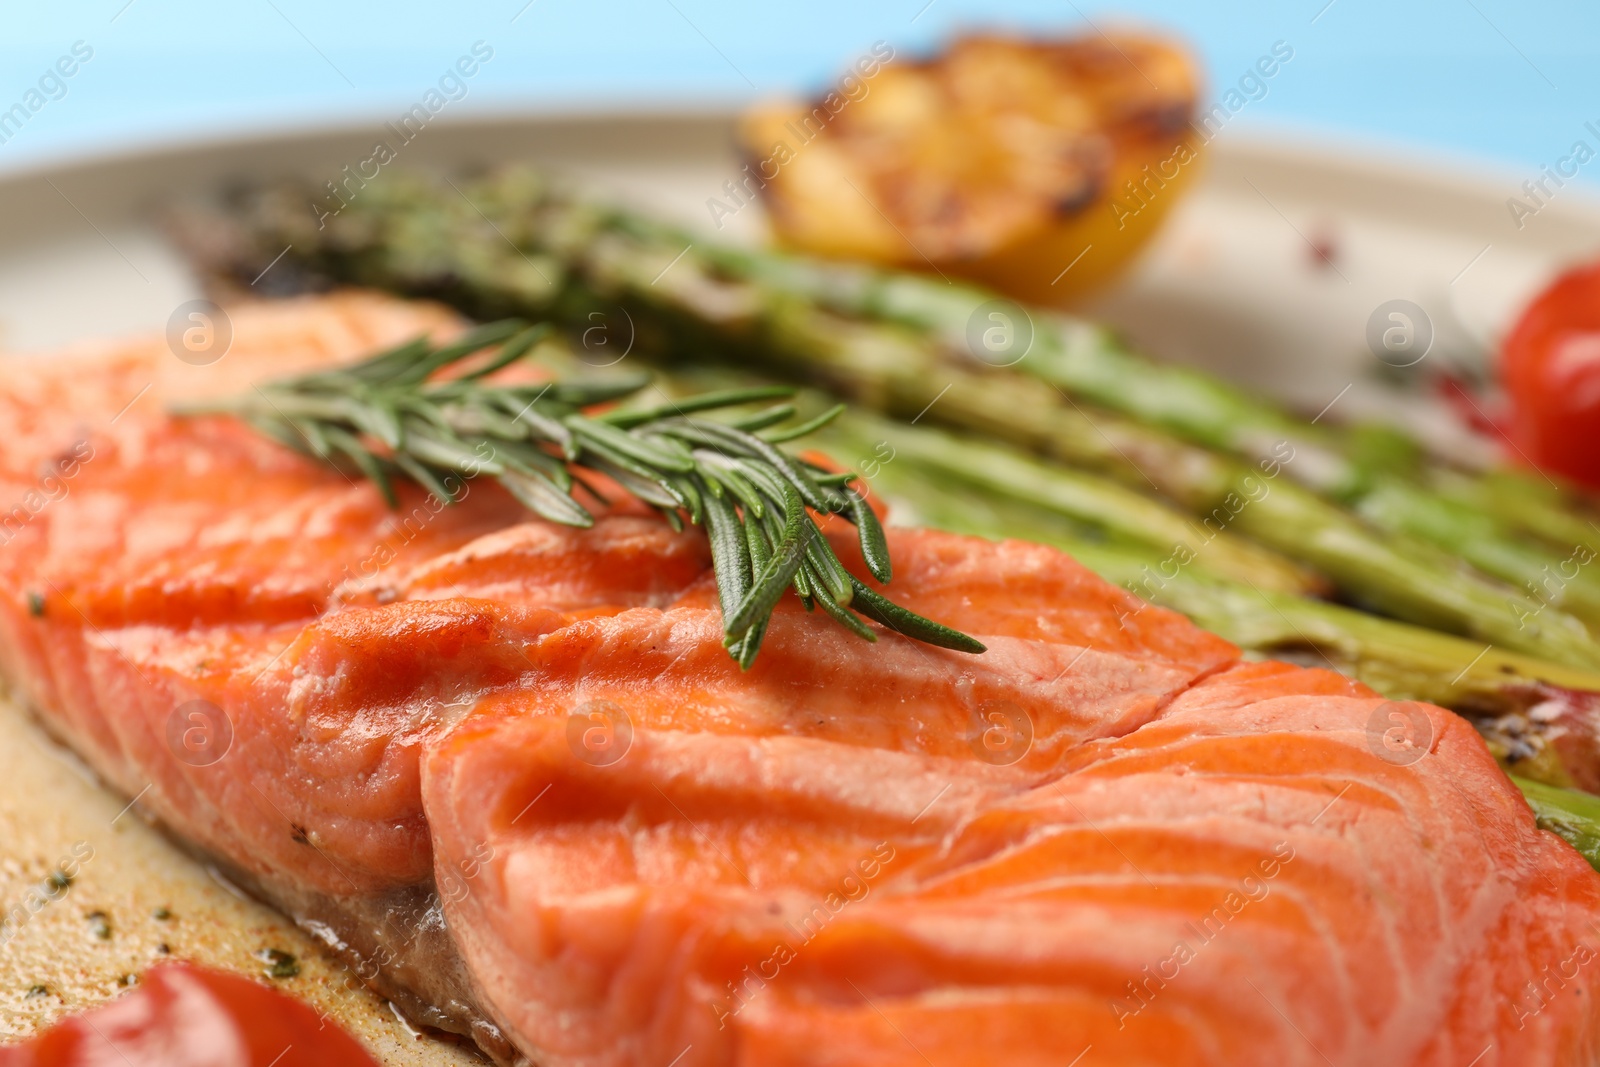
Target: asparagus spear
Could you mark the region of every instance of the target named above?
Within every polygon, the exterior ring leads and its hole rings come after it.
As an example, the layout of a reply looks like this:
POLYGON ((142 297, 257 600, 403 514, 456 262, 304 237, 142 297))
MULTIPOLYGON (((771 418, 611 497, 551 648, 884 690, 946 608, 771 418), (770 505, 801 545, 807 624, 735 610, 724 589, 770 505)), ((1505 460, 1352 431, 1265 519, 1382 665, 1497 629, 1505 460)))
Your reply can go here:
POLYGON ((1560 836, 1575 848, 1595 869, 1600 870, 1600 797, 1568 789, 1554 787, 1512 775, 1511 779, 1521 790, 1534 812, 1539 826, 1560 836))
POLYGON ((1475 478, 1448 469, 1430 472, 1429 483, 1442 498, 1476 510, 1502 516, 1509 524, 1558 546, 1600 552, 1600 517, 1573 493, 1552 481, 1536 481, 1523 471, 1500 469, 1475 478))
POLYGON ((1376 528, 1427 542, 1460 556, 1478 569, 1527 591, 1527 612, 1555 604, 1583 620, 1592 631, 1600 630, 1600 574, 1574 565, 1574 557, 1591 559, 1600 541, 1600 530, 1577 495, 1523 472, 1505 468, 1480 474, 1424 461, 1419 448, 1396 432, 1363 426, 1340 437, 1285 416, 1278 408, 1206 375, 1182 367, 1158 367, 1126 353, 1102 331, 1076 323, 1062 328, 1063 343, 1043 345, 1040 358, 1019 365, 1074 393, 1150 424, 1166 427, 1193 442, 1210 445, 1247 458, 1259 458, 1272 441, 1288 441, 1308 459, 1288 471, 1309 488, 1351 508, 1376 528))
MULTIPOLYGON (((1298 455, 1293 446, 1253 465, 1120 417, 1085 409, 1045 378, 1002 371, 954 358, 911 324, 904 296, 882 297, 887 317, 871 322, 832 314, 804 292, 758 284, 736 274, 725 249, 704 253, 660 240, 661 229, 545 195, 536 178, 515 174, 462 191, 441 192, 414 180, 398 181, 384 197, 365 194, 319 231, 308 211, 259 206, 251 222, 278 252, 287 238, 297 258, 334 277, 448 298, 477 313, 550 313, 581 325, 600 302, 621 300, 668 348, 699 354, 712 346, 788 376, 821 383, 884 410, 978 430, 1137 486, 1155 488, 1200 518, 1203 528, 1242 534, 1323 571, 1359 601, 1409 620, 1469 635, 1573 666, 1600 666, 1600 648, 1578 620, 1554 605, 1531 605, 1518 593, 1428 546, 1382 534, 1280 474, 1298 455), (502 222, 484 224, 492 211, 502 222)), ((919 291, 909 278, 886 287, 893 294, 919 291)))
MULTIPOLYGON (((1189 441, 1259 462, 1285 443, 1304 460, 1289 472, 1311 489, 1347 504, 1361 502, 1378 483, 1386 497, 1363 514, 1381 528, 1429 540, 1465 557, 1481 570, 1520 585, 1541 580, 1544 567, 1557 562, 1548 551, 1516 542, 1515 530, 1535 533, 1562 550, 1589 543, 1600 533, 1587 523, 1574 524, 1572 511, 1579 506, 1573 495, 1517 470, 1501 469, 1481 478, 1435 463, 1432 469, 1474 488, 1481 482, 1497 497, 1524 505, 1505 513, 1480 511, 1467 537, 1458 532, 1459 507, 1414 476, 1428 464, 1418 444, 1390 427, 1360 426, 1339 434, 1292 416, 1276 404, 1208 374, 1180 366, 1156 364, 1129 351, 1106 328, 1067 316, 1039 311, 1027 315, 1033 341, 1018 369, 1045 379, 1073 395, 1150 425, 1162 427, 1189 441)), ((766 252, 720 253, 714 263, 849 316, 898 322, 919 330, 954 354, 969 350, 972 315, 996 295, 968 285, 947 285, 924 277, 860 267, 845 269, 786 260, 766 252)), ((1575 600, 1580 585, 1589 618, 1600 599, 1600 578, 1586 575, 1567 582, 1575 600)))
POLYGON ((1176 553, 1190 557, 1202 554, 1213 572, 1275 591, 1314 592, 1321 586, 1309 572, 1280 556, 1225 531, 1206 530, 1172 507, 1104 478, 1054 466, 1017 451, 979 440, 911 429, 880 419, 846 414, 833 427, 835 438, 848 437, 863 454, 879 456, 874 468, 906 459, 924 474, 982 488, 1092 526, 1141 545, 1159 557, 1176 553))
MULTIPOLYGON (((1480 507, 1444 496, 1420 493, 1416 486, 1394 478, 1380 478, 1352 505, 1355 512, 1378 528, 1416 537, 1455 553, 1483 571, 1518 585, 1522 612, 1536 615, 1552 605, 1581 619, 1592 633, 1600 633, 1600 569, 1586 567, 1597 556, 1589 541, 1600 546, 1600 533, 1575 517, 1561 514, 1562 525, 1571 527, 1574 538, 1562 552, 1554 552, 1528 538, 1509 538, 1493 515, 1514 513, 1493 508, 1490 497, 1480 507)), ((1554 529, 1555 522, 1548 522, 1545 529, 1554 529)))

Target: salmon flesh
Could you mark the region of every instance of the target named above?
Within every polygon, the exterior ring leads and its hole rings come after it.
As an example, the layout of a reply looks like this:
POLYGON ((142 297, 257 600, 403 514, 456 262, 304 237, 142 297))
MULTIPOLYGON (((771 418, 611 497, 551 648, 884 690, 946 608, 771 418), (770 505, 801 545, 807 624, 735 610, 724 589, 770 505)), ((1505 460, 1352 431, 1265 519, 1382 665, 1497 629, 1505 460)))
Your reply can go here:
MULTIPOLYGON (((227 417, 173 418, 167 407, 461 326, 436 307, 352 293, 236 308, 227 356, 203 367, 176 359, 163 338, 127 340, 9 364, 0 415, 0 670, 43 724, 198 855, 295 917, 415 1021, 471 1035, 496 1060, 566 1067, 955 1067, 966 1064, 1467 1065, 1592 1064, 1597 1053, 1600 878, 1571 847, 1543 831, 1468 724, 1435 706, 1390 702, 1332 672, 1242 660, 1238 649, 1040 546, 891 528, 895 600, 986 643, 977 657, 881 634, 870 644, 787 597, 748 673, 726 653, 705 536, 618 499, 583 531, 538 521, 487 480, 449 508, 412 486, 392 511, 371 485, 310 462, 227 417)), ((846 566, 869 582, 849 529, 827 531, 846 566)))

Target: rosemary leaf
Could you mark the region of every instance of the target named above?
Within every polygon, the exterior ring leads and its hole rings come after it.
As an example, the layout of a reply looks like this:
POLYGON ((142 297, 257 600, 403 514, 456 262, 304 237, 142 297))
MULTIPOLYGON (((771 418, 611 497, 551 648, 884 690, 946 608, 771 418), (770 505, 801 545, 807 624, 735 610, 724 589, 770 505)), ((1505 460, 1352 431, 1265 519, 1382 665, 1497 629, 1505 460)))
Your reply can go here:
POLYGON ((733 420, 727 424, 738 430, 749 433, 754 433, 786 421, 796 414, 797 410, 793 404, 783 404, 769 407, 744 418, 733 420))
POLYGON ((772 556, 773 548, 766 535, 762 521, 746 521, 741 524, 743 533, 746 539, 750 559, 752 574, 759 575, 765 567, 772 556))
POLYGON ((793 486, 786 486, 785 521, 782 538, 767 565, 756 579, 744 600, 732 615, 725 615, 725 632, 732 637, 742 636, 756 621, 769 615, 805 560, 806 539, 804 535, 809 519, 793 486))
POLYGON ((511 470, 529 474, 537 472, 550 479, 564 492, 570 492, 573 474, 562 461, 537 447, 522 441, 497 440, 488 446, 489 455, 511 470))
POLYGON ((433 470, 406 453, 396 453, 394 461, 406 474, 425 488, 437 499, 446 504, 454 504, 457 498, 443 483, 433 470))
POLYGON ((685 398, 652 408, 614 411, 598 417, 619 428, 626 429, 675 416, 684 417, 694 412, 740 405, 765 400, 793 397, 796 389, 786 386, 761 386, 707 392, 694 397, 685 398))
POLYGON ((350 458, 367 478, 373 482, 390 508, 399 508, 398 497, 381 461, 355 437, 337 426, 328 426, 324 431, 330 444, 350 458))
POLYGON ((547 477, 537 472, 527 473, 508 470, 498 475, 497 480, 522 504, 549 521, 565 525, 587 528, 593 525, 594 519, 591 513, 547 477))
POLYGON ((805 551, 813 586, 823 594, 823 598, 840 605, 849 604, 853 596, 851 577, 838 560, 826 538, 808 521, 805 535, 806 547, 805 551))
MULTIPOLYGON (((863 639, 876 642, 878 636, 853 612, 826 594, 814 598, 815 604, 831 617, 863 639)), ((820 584, 825 575, 818 573, 818 569, 808 559, 806 565, 807 571, 814 585, 820 584)))
POLYGON ((699 463, 702 474, 708 471, 714 472, 716 479, 734 494, 736 498, 758 518, 764 514, 766 506, 761 494, 743 475, 736 463, 718 453, 697 448, 691 455, 699 463))
POLYGON ((851 489, 845 493, 849 503, 849 514, 858 531, 858 539, 863 558, 869 570, 880 583, 889 584, 893 572, 885 533, 875 513, 862 495, 851 489))
POLYGON ((416 419, 405 424, 407 449, 412 455, 426 463, 440 467, 451 468, 469 475, 483 474, 498 475, 505 467, 496 460, 479 454, 452 434, 439 433, 416 419))
POLYGON ((642 468, 638 470, 613 462, 611 458, 600 454, 593 454, 584 458, 584 465, 610 477, 631 493, 640 499, 659 508, 670 509, 689 506, 689 501, 681 497, 677 487, 663 478, 659 479, 642 468))
POLYGON ((321 427, 315 420, 290 417, 289 421, 292 428, 304 438, 312 453, 318 457, 325 460, 331 458, 331 447, 322 431, 321 427))
POLYGON ((769 625, 771 615, 760 620, 745 633, 744 637, 729 648, 742 670, 748 670, 753 664, 769 625))
POLYGON ((507 319, 477 327, 450 344, 443 346, 415 360, 388 381, 395 385, 420 384, 444 367, 489 346, 509 339, 524 328, 519 320, 507 319))
POLYGON ((668 479, 682 499, 686 502, 691 522, 698 525, 701 521, 701 517, 703 513, 703 495, 699 492, 694 480, 682 476, 668 479))
POLYGON ((753 577, 748 543, 737 514, 727 496, 708 492, 704 497, 704 512, 723 617, 730 617, 742 603, 753 577))
POLYGON ((479 380, 498 371, 524 357, 532 347, 550 336, 553 328, 547 323, 540 323, 529 327, 511 338, 494 357, 481 366, 462 375, 458 381, 465 382, 479 380))
POLYGON ((479 401, 468 401, 443 405, 440 410, 447 423, 456 434, 463 436, 492 436, 505 440, 523 440, 527 435, 526 427, 493 406, 479 401))
POLYGON ((371 398, 364 403, 352 395, 347 402, 348 418, 356 428, 370 434, 392 449, 401 448, 404 437, 399 413, 391 406, 376 398, 371 398))
POLYGON ((306 384, 326 383, 336 388, 343 388, 345 382, 352 380, 365 381, 392 381, 407 368, 413 365, 430 351, 429 340, 424 336, 420 336, 379 353, 360 364, 321 374, 306 375, 301 381, 306 384))
POLYGON ((853 580, 855 597, 851 603, 856 611, 894 631, 922 642, 959 651, 977 654, 986 651, 986 646, 970 636, 922 617, 894 603, 866 586, 858 580, 853 580))
POLYGON ((828 425, 846 410, 846 405, 840 403, 810 420, 793 427, 773 433, 763 434, 764 439, 771 444, 783 443, 812 433, 828 425))
POLYGON ((619 399, 632 395, 649 383, 649 376, 642 375, 624 378, 568 381, 552 383, 548 399, 575 407, 586 407, 619 399))
POLYGON ((853 471, 842 471, 834 473, 820 472, 813 475, 813 479, 819 487, 841 487, 847 485, 859 476, 853 471))
POLYGON ((575 458, 576 452, 570 431, 559 421, 537 410, 537 400, 522 401, 518 398, 502 397, 497 402, 502 411, 506 411, 516 421, 526 425, 537 439, 548 441, 559 446, 567 459, 575 458))
POLYGON ((573 434, 584 439, 586 443, 601 445, 615 453, 644 464, 675 472, 687 472, 695 469, 692 458, 677 451, 653 444, 644 436, 625 432, 603 422, 589 419, 581 415, 571 415, 562 421, 573 434))

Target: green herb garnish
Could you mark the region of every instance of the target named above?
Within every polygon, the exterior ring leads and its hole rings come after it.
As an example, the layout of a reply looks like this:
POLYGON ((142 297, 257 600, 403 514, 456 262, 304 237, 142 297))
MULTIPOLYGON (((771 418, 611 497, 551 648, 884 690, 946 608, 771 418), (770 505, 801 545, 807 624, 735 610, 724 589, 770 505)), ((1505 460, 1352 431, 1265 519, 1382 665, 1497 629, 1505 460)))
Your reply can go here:
POLYGON ((294 955, 280 949, 268 947, 256 952, 256 957, 266 963, 265 974, 271 978, 284 979, 296 977, 300 972, 300 967, 294 955))
POLYGON ((659 407, 586 414, 584 409, 632 396, 648 384, 648 378, 508 384, 488 382, 488 376, 520 359, 549 334, 549 327, 509 319, 479 327, 457 341, 437 348, 421 337, 352 365, 271 382, 230 402, 181 409, 180 414, 233 414, 282 444, 374 483, 391 506, 399 506, 394 481, 411 480, 449 504, 462 499, 467 478, 490 475, 525 506, 551 522, 587 528, 595 519, 573 494, 576 486, 603 500, 579 472, 599 472, 660 512, 678 530, 685 519, 708 530, 724 625, 724 645, 745 669, 755 660, 773 608, 788 587, 866 640, 877 639, 861 616, 925 643, 972 653, 985 651, 981 642, 898 606, 853 578, 835 556, 809 512, 838 515, 856 525, 864 560, 877 581, 887 583, 892 573, 883 529, 850 483, 853 473, 833 473, 778 449, 777 443, 821 427, 838 410, 787 431, 773 428, 795 416, 793 405, 777 404, 732 423, 692 418, 692 414, 790 397, 788 387, 741 388, 670 401, 659 407), (465 365, 463 372, 441 380, 436 374, 465 365))

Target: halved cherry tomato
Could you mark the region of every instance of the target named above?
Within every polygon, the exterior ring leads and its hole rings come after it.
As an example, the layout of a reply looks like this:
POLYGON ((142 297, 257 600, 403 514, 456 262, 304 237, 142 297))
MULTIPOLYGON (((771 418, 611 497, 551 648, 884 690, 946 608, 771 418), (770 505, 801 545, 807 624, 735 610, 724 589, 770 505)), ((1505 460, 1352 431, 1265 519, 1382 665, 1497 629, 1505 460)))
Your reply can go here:
POLYGON ((1517 447, 1537 466, 1593 488, 1600 488, 1600 267, 1599 263, 1566 271, 1529 305, 1503 345, 1500 372, 1513 406, 1508 430, 1517 447))
POLYGON ((356 1040, 300 1001, 251 980, 174 961, 148 970, 134 991, 77 1015, 69 1016, 22 1044, 0 1047, 0 1067, 310 1067, 377 1067, 375 1062, 356 1040))

